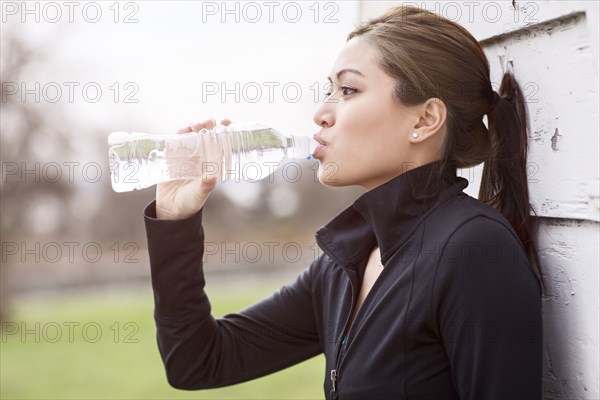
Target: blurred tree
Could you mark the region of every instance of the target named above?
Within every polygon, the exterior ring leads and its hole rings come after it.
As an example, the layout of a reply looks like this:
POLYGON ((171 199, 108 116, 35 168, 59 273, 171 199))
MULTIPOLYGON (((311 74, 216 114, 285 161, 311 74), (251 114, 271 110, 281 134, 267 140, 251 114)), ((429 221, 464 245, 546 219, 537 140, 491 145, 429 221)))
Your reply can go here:
MULTIPOLYGON (((69 143, 62 127, 52 127, 48 122, 46 113, 39 103, 32 104, 22 100, 20 95, 11 94, 24 80, 23 74, 26 69, 39 66, 45 60, 42 52, 31 47, 17 35, 3 32, 0 48, 1 52, 0 79, 1 85, 0 124, 1 140, 0 155, 2 176, 0 182, 0 236, 4 252, 5 243, 16 241, 30 233, 32 220, 30 212, 33 203, 43 201, 52 204, 64 205, 73 188, 64 181, 53 182, 46 179, 41 172, 41 166, 32 144, 51 135, 57 146, 64 151, 69 151, 69 143)), ((0 271, 0 320, 5 315, 9 301, 10 287, 9 283, 8 266, 2 261, 0 271)), ((65 229, 68 220, 58 220, 57 230, 65 229)))

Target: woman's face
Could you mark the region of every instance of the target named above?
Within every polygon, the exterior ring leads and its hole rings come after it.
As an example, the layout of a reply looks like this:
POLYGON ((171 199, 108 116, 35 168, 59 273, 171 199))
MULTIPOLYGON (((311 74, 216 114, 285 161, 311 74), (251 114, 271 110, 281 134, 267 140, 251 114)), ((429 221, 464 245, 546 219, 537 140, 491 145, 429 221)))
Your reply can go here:
POLYGON ((321 128, 316 138, 326 144, 316 151, 314 155, 320 162, 318 176, 321 183, 333 186, 359 185, 369 190, 382 184, 408 170, 427 162, 436 161, 435 146, 440 135, 431 135, 431 120, 425 112, 425 105, 406 107, 394 99, 394 80, 385 73, 377 64, 378 50, 362 37, 355 37, 346 43, 336 60, 329 76, 331 83, 328 97, 315 113, 314 120, 321 128), (415 131, 419 133, 421 139, 415 139, 410 136, 415 131), (424 141, 425 137, 433 140, 424 141))

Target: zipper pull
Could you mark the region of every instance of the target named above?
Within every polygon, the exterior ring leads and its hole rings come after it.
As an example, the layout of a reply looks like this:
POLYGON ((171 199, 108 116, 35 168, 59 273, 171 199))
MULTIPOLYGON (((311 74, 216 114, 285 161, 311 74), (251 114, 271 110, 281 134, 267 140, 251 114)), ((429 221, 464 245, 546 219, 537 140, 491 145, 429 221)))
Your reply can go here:
POLYGON ((330 377, 332 382, 332 388, 334 394, 336 391, 336 382, 337 374, 336 369, 333 369, 332 368, 330 377))

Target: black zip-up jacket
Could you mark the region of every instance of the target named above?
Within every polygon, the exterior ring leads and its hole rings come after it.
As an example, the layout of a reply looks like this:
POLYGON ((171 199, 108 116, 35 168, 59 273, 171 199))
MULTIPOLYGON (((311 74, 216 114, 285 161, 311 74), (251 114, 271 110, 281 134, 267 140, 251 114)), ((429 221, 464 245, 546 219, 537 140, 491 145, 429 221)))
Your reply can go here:
POLYGON ((542 331, 541 286, 510 223, 493 208, 462 192, 469 183, 450 166, 441 180, 430 180, 435 162, 417 167, 366 193, 317 232, 316 239, 323 253, 293 281, 263 300, 239 312, 216 319, 211 315, 211 305, 204 290, 202 210, 188 219, 171 221, 155 219, 155 202, 146 207, 145 217, 154 295, 158 345, 170 385, 187 390, 227 386, 263 376, 323 353, 326 359, 324 386, 326 398, 347 400, 382 399, 540 399, 542 390, 542 331), (357 314, 346 338, 343 333, 356 300, 369 254, 378 244, 384 267, 357 314))

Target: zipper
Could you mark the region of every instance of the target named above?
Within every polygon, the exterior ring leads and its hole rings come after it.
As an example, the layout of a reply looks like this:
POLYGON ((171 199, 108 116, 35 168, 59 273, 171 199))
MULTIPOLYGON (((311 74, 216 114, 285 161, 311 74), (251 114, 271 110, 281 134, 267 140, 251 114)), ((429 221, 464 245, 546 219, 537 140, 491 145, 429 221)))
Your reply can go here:
POLYGON ((336 349, 334 368, 330 372, 330 379, 332 384, 332 388, 330 392, 330 396, 332 400, 338 400, 338 385, 340 365, 340 356, 342 345, 348 340, 348 336, 344 339, 344 334, 345 332, 353 312, 358 295, 356 286, 358 285, 358 280, 355 271, 349 271, 348 267, 334 254, 329 251, 328 242, 323 243, 323 239, 317 232, 317 242, 321 248, 338 266, 342 268, 347 275, 350 281, 352 297, 350 310, 345 322, 341 337, 338 345, 336 349))
POLYGON ((337 376, 337 372, 336 369, 332 369, 330 375, 330 376, 332 383, 332 387, 331 396, 332 400, 337 400, 336 383, 337 376))
POLYGON ((354 309, 356 301, 356 292, 355 283, 353 279, 352 275, 346 268, 342 267, 347 274, 348 274, 351 285, 351 289, 352 297, 350 311, 346 319, 342 333, 336 351, 335 361, 334 368, 330 372, 330 379, 332 384, 331 397, 332 400, 338 400, 338 393, 337 382, 339 378, 340 363, 341 361, 340 356, 342 347, 347 343, 350 331, 349 330, 348 335, 344 335, 354 309))
POLYGON ((343 332, 340 338, 339 337, 338 343, 336 349, 334 368, 330 372, 330 378, 332 386, 331 393, 331 397, 333 400, 337 400, 337 386, 336 388, 339 366, 339 356, 341 352, 341 348, 344 342, 344 335, 343 332))

